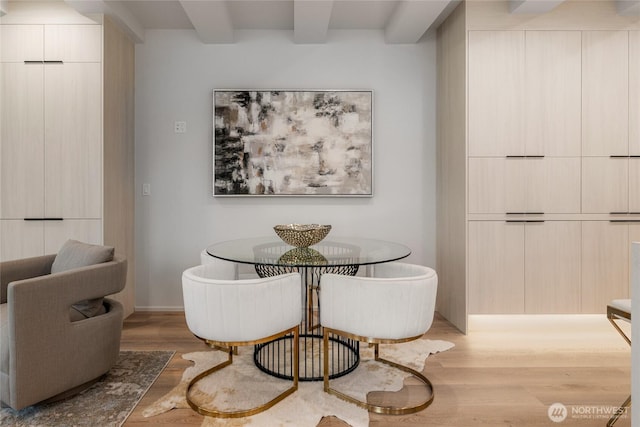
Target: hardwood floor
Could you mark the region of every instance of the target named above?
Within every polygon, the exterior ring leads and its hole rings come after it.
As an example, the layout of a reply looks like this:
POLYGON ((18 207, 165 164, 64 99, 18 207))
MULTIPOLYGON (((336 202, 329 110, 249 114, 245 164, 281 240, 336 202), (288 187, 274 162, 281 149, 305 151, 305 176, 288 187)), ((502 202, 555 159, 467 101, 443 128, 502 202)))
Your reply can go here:
MULTIPOLYGON (((384 416, 370 413, 370 427, 449 426, 604 426, 609 416, 607 412, 621 404, 630 393, 630 348, 603 316, 471 316, 469 335, 463 335, 438 315, 426 338, 451 341, 456 345, 453 349, 428 358, 424 372, 434 385, 435 397, 433 404, 420 413, 404 416, 384 416), (562 423, 552 423, 547 414, 549 406, 556 402, 564 404, 569 413, 562 423)), ((121 350, 175 350, 176 354, 126 422, 125 426, 151 425, 155 426, 202 425, 203 417, 188 409, 173 410, 159 416, 144 418, 141 411, 179 383, 183 370, 191 364, 180 357, 183 353, 206 350, 205 346, 188 331, 182 313, 159 313, 137 312, 125 320, 121 350)), ((334 417, 327 417, 319 423, 319 427, 337 427, 347 425, 334 417)), ((410 384, 396 394, 386 393, 380 398, 392 400, 412 393, 410 384)), ((630 427, 630 413, 616 422, 616 427, 630 427)), ((370 399, 381 397, 372 392, 370 399)))

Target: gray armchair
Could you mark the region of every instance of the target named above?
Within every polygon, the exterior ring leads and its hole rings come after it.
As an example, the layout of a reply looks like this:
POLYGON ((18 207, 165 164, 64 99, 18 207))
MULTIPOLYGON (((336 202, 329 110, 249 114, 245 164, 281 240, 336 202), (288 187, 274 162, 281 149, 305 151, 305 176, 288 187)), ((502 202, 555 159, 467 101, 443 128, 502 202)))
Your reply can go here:
POLYGON ((110 261, 59 272, 51 273, 56 254, 0 263, 0 401, 17 410, 42 401, 68 395, 82 390, 108 371, 118 359, 123 318, 123 309, 120 303, 104 297, 123 290, 126 279, 126 260, 115 257, 110 261), (82 301, 97 301, 101 304, 99 311, 92 317, 81 316, 72 306, 82 301))

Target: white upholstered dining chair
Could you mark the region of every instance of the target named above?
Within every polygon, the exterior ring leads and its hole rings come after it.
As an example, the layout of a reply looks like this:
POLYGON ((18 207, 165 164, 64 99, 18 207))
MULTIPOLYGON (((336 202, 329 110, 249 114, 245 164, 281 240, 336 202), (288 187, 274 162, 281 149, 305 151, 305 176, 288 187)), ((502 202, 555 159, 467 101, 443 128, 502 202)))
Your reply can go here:
POLYGON ((227 279, 228 271, 220 270, 217 262, 201 265, 185 270, 182 277, 185 314, 187 325, 191 332, 212 347, 220 346, 228 348, 228 359, 196 376, 188 385, 186 393, 187 401, 191 408, 203 415, 225 418, 235 418, 253 415, 271 407, 298 389, 298 361, 299 349, 298 328, 301 321, 302 308, 300 274, 292 273, 271 277, 240 280, 227 279), (191 390, 198 381, 233 363, 234 347, 259 344, 282 337, 288 334, 293 334, 293 352, 291 365, 293 382, 292 386, 268 402, 254 408, 232 411, 225 411, 214 408, 207 408, 194 402, 190 395, 191 390))
POLYGON ((200 254, 201 264, 215 264, 217 278, 222 279, 235 280, 239 278, 238 269, 237 263, 220 259, 212 256, 207 253, 206 249, 203 249, 200 254))
POLYGON ((417 412, 429 406, 433 399, 433 388, 429 380, 416 370, 379 357, 379 344, 402 343, 420 338, 431 326, 434 315, 437 286, 437 273, 431 268, 407 263, 393 262, 375 266, 373 277, 361 277, 330 274, 325 274, 321 277, 320 288, 320 322, 323 328, 323 351, 324 391, 364 408, 371 412, 386 414, 405 414, 417 412), (362 401, 331 388, 329 378, 329 334, 333 334, 373 344, 375 360, 409 373, 422 382, 428 393, 427 398, 415 405, 402 407, 377 405, 362 401))

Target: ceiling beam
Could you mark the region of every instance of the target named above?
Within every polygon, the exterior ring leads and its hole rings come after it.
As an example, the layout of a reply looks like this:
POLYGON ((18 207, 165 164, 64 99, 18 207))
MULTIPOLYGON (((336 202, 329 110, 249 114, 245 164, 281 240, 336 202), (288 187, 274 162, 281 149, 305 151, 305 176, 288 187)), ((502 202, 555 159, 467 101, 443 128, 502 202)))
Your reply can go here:
POLYGON ((79 13, 84 15, 101 14, 108 16, 116 24, 136 43, 140 43, 144 42, 144 36, 145 32, 144 28, 135 16, 124 6, 120 3, 112 2, 108 2, 104 0, 65 0, 65 3, 72 7, 79 13))
POLYGON ((451 2, 451 0, 403 0, 398 3, 384 30, 385 38, 386 42, 394 44, 407 43, 416 43, 422 36, 434 23, 451 2))
POLYGON ((549 12, 566 0, 509 0, 511 13, 520 14, 541 14, 549 12))
POLYGON ((234 30, 232 21, 226 1, 180 0, 180 3, 202 42, 208 44, 217 44, 234 43, 234 30))
POLYGON ((626 16, 633 16, 640 15, 640 0, 616 0, 616 6, 618 14, 626 16))
POLYGON ((294 42, 300 44, 322 43, 326 42, 333 5, 333 0, 294 0, 294 42))

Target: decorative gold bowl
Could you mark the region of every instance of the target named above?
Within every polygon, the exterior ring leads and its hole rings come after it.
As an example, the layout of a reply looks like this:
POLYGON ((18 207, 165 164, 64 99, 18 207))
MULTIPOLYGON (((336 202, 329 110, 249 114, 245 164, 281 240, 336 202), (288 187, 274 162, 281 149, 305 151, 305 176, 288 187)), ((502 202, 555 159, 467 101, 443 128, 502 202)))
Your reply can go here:
POLYGON ((289 224, 285 225, 277 225, 273 227, 277 235, 287 244, 298 247, 307 247, 317 244, 325 238, 331 229, 331 225, 307 224, 289 224))

